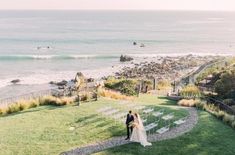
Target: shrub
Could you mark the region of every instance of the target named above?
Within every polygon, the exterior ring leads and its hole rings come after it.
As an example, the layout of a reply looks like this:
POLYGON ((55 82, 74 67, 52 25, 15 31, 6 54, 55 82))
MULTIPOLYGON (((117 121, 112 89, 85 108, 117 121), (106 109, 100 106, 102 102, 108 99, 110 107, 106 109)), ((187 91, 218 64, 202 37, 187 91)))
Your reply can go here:
POLYGON ((68 105, 74 103, 74 98, 68 97, 63 97, 62 99, 61 97, 61 101, 64 105, 68 105))
POLYGON ((232 106, 231 107, 235 112, 235 105, 234 105, 232 106))
POLYGON ((89 101, 93 99, 95 99, 96 96, 92 94, 95 94, 92 92, 81 92, 83 93, 79 93, 79 99, 78 96, 74 99, 75 102, 82 101, 89 101))
POLYGON ((87 101, 88 100, 88 96, 86 94, 82 94, 84 95, 81 95, 80 100, 83 101, 87 101))
POLYGON ((27 104, 19 103, 19 107, 20 111, 30 108, 29 107, 27 104))
POLYGON ((215 116, 219 119, 226 123, 232 127, 235 128, 235 116, 227 113, 227 112, 220 110, 219 107, 216 106, 212 104, 207 104, 200 102, 202 103, 197 103, 196 106, 201 108, 201 109, 205 110, 215 116))
POLYGON ((28 100, 21 100, 17 102, 12 104, 9 106, 5 108, 0 108, 0 115, 9 114, 16 112, 18 112, 27 109, 36 107, 41 105, 48 105, 61 106, 71 104, 75 101, 74 100, 73 98, 66 97, 58 98, 51 96, 45 96, 37 99, 33 99, 26 101, 28 100))
POLYGON ((105 82, 105 84, 104 82, 105 87, 112 89, 115 89, 117 84, 118 83, 123 79, 116 79, 115 77, 111 76, 109 76, 105 82))
POLYGON ((200 100, 187 99, 183 99, 179 101, 178 104, 178 105, 182 106, 191 107, 195 107, 198 102, 199 104, 200 100))
POLYGON ((232 99, 227 99, 223 100, 223 104, 224 102, 225 104, 230 106, 233 105, 234 105, 234 100, 232 99))
MULTIPOLYGON (((153 81, 151 80, 144 79, 146 80, 141 80, 142 84, 142 88, 141 92, 145 92, 144 93, 148 92, 148 91, 153 89, 153 81)), ((134 82, 136 82, 136 86, 135 86, 137 89, 137 81, 134 82)), ((140 81, 139 82, 140 84, 140 81)))
POLYGON ((35 99, 36 100, 32 100, 28 101, 29 106, 27 107, 30 108, 34 108, 38 106, 39 106, 39 101, 35 99))
POLYGON ((19 104, 13 104, 11 105, 7 108, 6 113, 9 114, 20 111, 19 104))
POLYGON ((216 114, 217 118, 221 119, 222 120, 224 118, 225 114, 225 112, 220 110, 217 114, 217 116, 216 114))
POLYGON ((114 99, 125 100, 132 100, 133 98, 133 97, 122 95, 121 93, 110 90, 100 89, 98 91, 98 96, 107 97, 114 99))
POLYGON ((235 127, 235 121, 233 121, 231 125, 234 129, 235 127))
POLYGON ((199 101, 195 103, 195 106, 199 109, 204 109, 204 107, 206 103, 204 101, 200 100, 197 100, 199 101))
POLYGON ((235 69, 231 70, 227 70, 221 73, 220 77, 219 78, 215 83, 214 85, 215 89, 215 92, 218 93, 219 96, 225 98, 231 98, 235 99, 235 90, 234 92, 235 87, 234 82, 235 84, 235 69))
POLYGON ((71 104, 74 102, 74 99, 68 97, 58 98, 51 96, 46 96, 39 99, 40 106, 41 105, 48 105, 61 106, 71 104))
POLYGON ((164 90, 170 87, 171 87, 171 85, 170 81, 166 80, 161 80, 159 81, 158 81, 157 85, 157 89, 160 90, 164 90))
POLYGON ((108 89, 113 89, 117 91, 119 91, 123 94, 130 96, 138 95, 137 94, 137 90, 136 92, 137 84, 137 80, 129 79, 117 79, 114 77, 109 77, 105 82, 105 87, 110 88, 108 89))
POLYGON ((226 113, 225 114, 223 118, 223 120, 224 122, 229 124, 232 125, 232 123, 234 120, 234 116, 226 113))
POLYGON ((5 108, 1 108, 0 111, 0 115, 2 115, 6 114, 6 109, 5 108))
POLYGON ((185 98, 194 98, 202 96, 201 95, 201 93, 198 87, 194 85, 188 85, 185 87, 180 91, 180 95, 185 98))
POLYGON ((43 99, 44 103, 41 104, 44 105, 57 105, 57 98, 56 98, 52 96, 47 96, 43 98, 44 100, 43 99))

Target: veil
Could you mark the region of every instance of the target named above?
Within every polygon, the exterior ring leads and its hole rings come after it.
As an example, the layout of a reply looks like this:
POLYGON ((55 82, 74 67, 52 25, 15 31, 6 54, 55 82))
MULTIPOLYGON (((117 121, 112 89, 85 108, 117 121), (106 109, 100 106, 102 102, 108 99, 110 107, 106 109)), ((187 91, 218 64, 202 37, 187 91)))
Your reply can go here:
POLYGON ((139 114, 137 114, 138 121, 139 123, 139 127, 141 130, 145 130, 142 119, 141 118, 139 114))

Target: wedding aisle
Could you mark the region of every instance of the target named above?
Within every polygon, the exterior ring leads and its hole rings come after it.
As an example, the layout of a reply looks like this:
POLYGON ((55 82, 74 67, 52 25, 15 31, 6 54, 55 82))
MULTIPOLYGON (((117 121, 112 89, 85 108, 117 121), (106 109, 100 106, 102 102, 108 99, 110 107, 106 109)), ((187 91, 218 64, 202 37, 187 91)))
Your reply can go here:
MULTIPOLYGON (((169 139, 177 137, 182 135, 185 133, 190 131, 197 123, 198 119, 197 110, 194 108, 186 108, 186 109, 189 113, 189 115, 185 121, 186 122, 173 128, 168 131, 161 134, 152 134, 148 136, 148 140, 151 142, 154 142, 169 139)), ((122 145, 126 144, 131 143, 130 141, 126 141, 125 138, 125 136, 120 136, 122 137, 116 137, 105 141, 99 142, 82 147, 72 150, 61 153, 60 155, 83 155, 95 153, 99 152, 106 149, 122 145)))

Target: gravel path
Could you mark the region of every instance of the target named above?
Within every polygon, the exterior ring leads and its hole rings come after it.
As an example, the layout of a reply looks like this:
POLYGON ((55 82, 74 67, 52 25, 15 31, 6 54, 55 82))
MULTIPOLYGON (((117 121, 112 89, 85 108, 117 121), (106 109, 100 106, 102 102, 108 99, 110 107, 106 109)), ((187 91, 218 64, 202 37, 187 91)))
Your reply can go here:
MULTIPOLYGON (((162 134, 153 134, 148 136, 148 140, 151 142, 161 141, 162 140, 171 139, 179 136, 184 134, 185 133, 190 131, 197 123, 198 119, 197 110, 194 108, 185 108, 188 110, 189 114, 188 119, 187 117, 186 123, 183 124, 173 128, 169 130, 169 131, 162 134)), ((131 143, 130 141, 126 141, 124 136, 120 137, 117 137, 104 141, 93 144, 88 145, 83 147, 77 148, 76 149, 61 153, 60 155, 86 155, 99 152, 106 149, 122 145, 126 144, 131 143)))

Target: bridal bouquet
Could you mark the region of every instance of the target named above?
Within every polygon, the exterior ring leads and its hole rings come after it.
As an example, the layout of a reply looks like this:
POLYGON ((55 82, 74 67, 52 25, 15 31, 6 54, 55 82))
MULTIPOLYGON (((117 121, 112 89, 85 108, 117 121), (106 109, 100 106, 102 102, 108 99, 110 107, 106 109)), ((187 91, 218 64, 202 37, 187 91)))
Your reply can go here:
POLYGON ((132 121, 127 125, 130 127, 134 127, 134 121, 132 121))
POLYGON ((129 123, 129 127, 133 127, 133 128, 138 126, 138 124, 133 121, 129 123))

